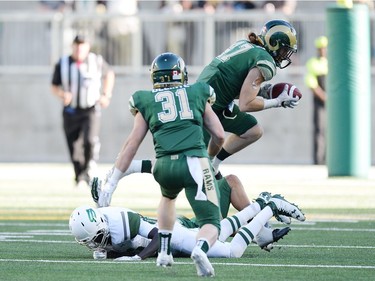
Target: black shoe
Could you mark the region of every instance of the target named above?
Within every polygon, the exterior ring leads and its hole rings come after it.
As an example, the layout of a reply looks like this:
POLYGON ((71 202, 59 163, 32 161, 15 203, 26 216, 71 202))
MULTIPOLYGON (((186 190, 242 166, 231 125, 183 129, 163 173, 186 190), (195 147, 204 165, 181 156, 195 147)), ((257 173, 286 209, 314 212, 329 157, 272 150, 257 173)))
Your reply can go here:
POLYGON ((215 175, 215 179, 218 180, 222 179, 223 177, 220 171, 215 175))
POLYGON ((292 229, 289 227, 284 227, 286 228, 278 229, 274 229, 272 233, 274 242, 276 242, 281 239, 283 239, 284 236, 288 234, 288 232, 292 229))
POLYGON ((281 239, 286 235, 287 235, 290 230, 292 230, 288 227, 287 227, 280 229, 276 229, 272 230, 272 240, 267 234, 267 230, 265 233, 266 235, 263 234, 263 236, 257 237, 257 243, 260 248, 268 252, 270 252, 273 248, 273 243, 276 242, 281 239))

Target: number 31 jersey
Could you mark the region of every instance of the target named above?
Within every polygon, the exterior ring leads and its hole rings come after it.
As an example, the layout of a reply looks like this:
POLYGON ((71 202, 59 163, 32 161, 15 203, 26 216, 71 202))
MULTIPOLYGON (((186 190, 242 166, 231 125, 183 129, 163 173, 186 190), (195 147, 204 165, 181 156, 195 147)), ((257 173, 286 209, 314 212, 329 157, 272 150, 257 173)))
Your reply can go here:
POLYGON ((212 88, 207 83, 199 82, 194 84, 175 87, 170 88, 156 89, 149 91, 138 91, 133 94, 129 101, 129 108, 134 116, 139 111, 147 123, 152 134, 157 158, 167 155, 183 153, 188 156, 207 157, 207 153, 203 138, 203 116, 207 102, 213 103, 216 97, 212 88))

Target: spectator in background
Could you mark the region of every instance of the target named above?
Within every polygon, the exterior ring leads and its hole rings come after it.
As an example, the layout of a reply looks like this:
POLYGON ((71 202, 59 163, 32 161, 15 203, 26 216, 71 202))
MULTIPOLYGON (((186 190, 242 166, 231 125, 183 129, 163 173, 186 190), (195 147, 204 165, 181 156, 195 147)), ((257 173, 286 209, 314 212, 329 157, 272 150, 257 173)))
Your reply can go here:
POLYGON ((108 0, 101 3, 105 5, 107 13, 112 15, 103 31, 106 50, 106 56, 110 64, 123 65, 129 65, 132 61, 132 48, 134 39, 134 35, 140 32, 140 27, 139 18, 136 16, 138 12, 138 0, 108 0))
POLYGON ((233 1, 233 9, 236 10, 244 10, 255 9, 256 7, 256 6, 253 0, 246 0, 244 1, 233 1))
POLYGON ((67 10, 73 10, 74 0, 62 1, 44 0, 39 1, 42 10, 56 12, 63 12, 67 10))
POLYGON ((327 96, 325 90, 326 78, 328 71, 327 51, 328 39, 324 35, 315 39, 315 45, 317 52, 317 56, 309 59, 306 64, 307 72, 305 79, 306 85, 311 89, 313 96, 313 131, 313 158, 314 164, 325 164, 326 158, 326 137, 325 133, 326 129, 326 113, 325 104, 327 96))
MULTIPOLYGON (((200 29, 200 25, 193 21, 187 21, 184 20, 167 23, 166 27, 167 33, 167 37, 164 41, 166 45, 164 49, 183 56, 189 64, 195 64, 200 61, 192 61, 198 57, 193 55, 197 53, 196 49, 203 41, 203 33, 200 29)), ((166 14, 189 14, 199 12, 210 12, 214 7, 206 1, 178 0, 180 1, 166 0, 168 1, 161 1, 160 6, 161 11, 166 14)))
POLYGON ((100 145, 99 138, 100 121, 101 113, 100 109, 108 106, 111 98, 115 75, 101 55, 97 55, 90 52, 90 44, 85 37, 81 35, 77 35, 73 42, 71 55, 62 57, 55 66, 51 86, 52 93, 62 100, 63 104, 63 125, 71 160, 74 167, 76 185, 80 186, 88 184, 90 180, 90 174, 95 167, 99 156, 100 145))
POLYGON ((274 0, 272 1, 264 1, 262 8, 268 13, 281 12, 286 15, 291 15, 295 10, 297 3, 297 1, 295 0, 274 0))

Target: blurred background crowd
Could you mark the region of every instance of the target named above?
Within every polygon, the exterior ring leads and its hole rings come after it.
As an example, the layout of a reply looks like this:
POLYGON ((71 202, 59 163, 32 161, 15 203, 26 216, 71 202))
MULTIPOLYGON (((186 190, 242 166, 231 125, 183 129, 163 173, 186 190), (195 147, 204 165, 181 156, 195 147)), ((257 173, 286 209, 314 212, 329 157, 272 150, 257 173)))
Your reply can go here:
MULTIPOLYGON (((77 33, 84 33, 91 43, 92 51, 103 55, 116 73, 116 79, 111 106, 103 116, 101 160, 112 162, 124 137, 132 129, 126 120, 131 117, 127 110, 128 97, 141 87, 149 88, 149 68, 153 58, 162 52, 169 51, 179 54, 187 63, 190 82, 194 82, 204 65, 235 41, 246 37, 251 30, 257 33, 267 20, 279 18, 291 22, 298 32, 298 52, 292 57, 292 65, 279 73, 272 83, 287 81, 296 85, 304 95, 301 104, 292 111, 259 113, 258 117, 270 137, 266 137, 253 148, 249 148, 251 157, 246 154, 230 159, 234 163, 313 163, 312 142, 313 127, 312 116, 313 101, 309 88, 305 85, 306 63, 310 57, 316 54, 315 39, 326 34, 326 10, 338 1, 298 1, 294 0, 278 1, 235 1, 213 0, 209 1, 175 0, 156 1, 136 0, 112 0, 102 1, 69 0, 65 1, 0 1, 0 68, 1 98, 5 109, 0 114, 0 127, 8 133, 0 142, 3 151, 0 155, 0 161, 66 161, 66 152, 58 115, 59 105, 51 96, 49 87, 52 67, 61 56, 70 52, 72 40, 77 33), (284 144, 282 150, 275 146, 275 139, 284 144), (34 139, 32 150, 27 139, 34 139)), ((375 20, 374 1, 364 0, 353 0, 354 4, 368 5, 370 18, 371 70, 372 82, 375 78, 375 20)), ((144 155, 150 156, 151 146, 144 149, 144 155)), ((375 143, 373 139, 371 148, 375 149, 375 143)), ((375 109, 374 101, 370 102, 375 109)))

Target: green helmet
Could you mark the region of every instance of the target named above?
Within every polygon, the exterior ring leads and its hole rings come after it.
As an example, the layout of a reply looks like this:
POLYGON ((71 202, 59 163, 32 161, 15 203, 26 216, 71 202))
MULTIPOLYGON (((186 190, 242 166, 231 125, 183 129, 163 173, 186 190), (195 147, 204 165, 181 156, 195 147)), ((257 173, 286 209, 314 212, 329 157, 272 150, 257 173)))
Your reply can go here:
POLYGON ((264 47, 270 54, 274 59, 277 66, 281 69, 286 67, 291 64, 290 58, 292 54, 297 52, 297 44, 296 31, 293 26, 289 23, 283 20, 271 20, 266 23, 263 27, 259 36, 263 42, 264 47))
POLYGON ((180 86, 186 84, 188 79, 187 72, 184 60, 179 56, 173 53, 163 53, 155 58, 151 65, 151 80, 153 84, 153 88, 164 88, 169 87, 180 86))

